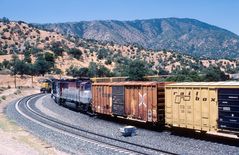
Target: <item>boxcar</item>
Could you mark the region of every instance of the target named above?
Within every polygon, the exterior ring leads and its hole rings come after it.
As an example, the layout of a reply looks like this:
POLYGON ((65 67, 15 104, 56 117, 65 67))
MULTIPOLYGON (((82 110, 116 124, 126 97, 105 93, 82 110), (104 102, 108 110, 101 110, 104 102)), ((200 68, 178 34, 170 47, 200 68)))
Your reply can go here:
POLYGON ((160 123, 164 124, 164 109, 165 104, 164 97, 164 89, 165 83, 151 82, 114 82, 112 83, 94 83, 92 86, 92 110, 96 113, 114 116, 121 116, 129 119, 133 119, 139 121, 153 123, 160 123))
POLYGON ((52 96, 53 98, 56 102, 57 103, 61 105, 66 105, 66 102, 73 104, 74 108, 85 111, 87 111, 90 106, 92 97, 91 90, 91 84, 90 80, 86 79, 69 79, 67 80, 54 80, 54 82, 52 84, 53 89, 52 92, 52 96))
POLYGON ((191 83, 178 83, 170 84, 165 87, 165 120, 168 125, 175 127, 185 128, 197 130, 205 132, 209 131, 226 132, 233 133, 238 135, 239 131, 239 82, 195 82, 191 83))

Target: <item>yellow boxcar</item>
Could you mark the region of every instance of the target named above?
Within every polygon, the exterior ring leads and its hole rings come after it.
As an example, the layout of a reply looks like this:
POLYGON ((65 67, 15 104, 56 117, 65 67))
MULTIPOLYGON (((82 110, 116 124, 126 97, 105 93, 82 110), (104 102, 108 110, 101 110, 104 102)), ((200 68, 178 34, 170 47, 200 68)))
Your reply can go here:
POLYGON ((239 82, 185 82, 183 83, 177 83, 166 85, 165 90, 165 122, 169 125, 175 127, 185 128, 197 130, 202 131, 221 131, 235 133, 238 135, 239 131, 239 82))

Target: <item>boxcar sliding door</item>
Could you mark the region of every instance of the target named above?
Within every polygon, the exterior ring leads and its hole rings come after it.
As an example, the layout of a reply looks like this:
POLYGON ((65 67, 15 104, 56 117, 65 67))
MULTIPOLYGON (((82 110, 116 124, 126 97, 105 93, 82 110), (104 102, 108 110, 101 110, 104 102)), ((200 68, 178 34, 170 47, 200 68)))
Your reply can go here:
POLYGON ((112 86, 112 110, 113 114, 123 116, 125 114, 124 103, 125 102, 124 95, 124 86, 112 86))

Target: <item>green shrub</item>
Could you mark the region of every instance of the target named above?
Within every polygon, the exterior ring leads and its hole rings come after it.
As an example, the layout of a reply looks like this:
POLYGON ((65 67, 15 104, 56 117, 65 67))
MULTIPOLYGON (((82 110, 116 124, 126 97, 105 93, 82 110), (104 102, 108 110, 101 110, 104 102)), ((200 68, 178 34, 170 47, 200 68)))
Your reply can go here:
POLYGON ((4 96, 0 97, 4 100, 6 100, 6 96, 4 96))
POLYGON ((7 50, 0 50, 0 55, 6 55, 7 54, 7 50))
POLYGON ((97 58, 101 60, 101 59, 105 58, 109 55, 109 51, 107 49, 103 48, 101 49, 97 52, 97 58))
POLYGON ((82 55, 82 51, 78 49, 74 48, 70 48, 72 49, 69 49, 68 53, 74 57, 74 58, 79 59, 80 59, 82 55))

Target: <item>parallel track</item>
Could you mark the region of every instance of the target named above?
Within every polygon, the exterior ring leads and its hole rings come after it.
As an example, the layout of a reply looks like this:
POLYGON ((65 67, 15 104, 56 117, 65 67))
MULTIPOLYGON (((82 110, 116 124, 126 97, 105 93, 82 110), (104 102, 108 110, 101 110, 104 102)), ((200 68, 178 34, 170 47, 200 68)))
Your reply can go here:
POLYGON ((30 102, 32 106, 35 103, 31 101, 44 95, 40 94, 37 94, 35 95, 28 96, 18 101, 15 105, 16 110, 22 115, 28 119, 40 125, 55 131, 78 139, 98 146, 103 148, 110 149, 119 153, 130 154, 171 154, 175 155, 175 153, 170 152, 156 148, 154 148, 125 141, 110 137, 90 131, 84 129, 62 121, 48 116, 43 114, 43 113, 38 112, 31 107, 30 102))

